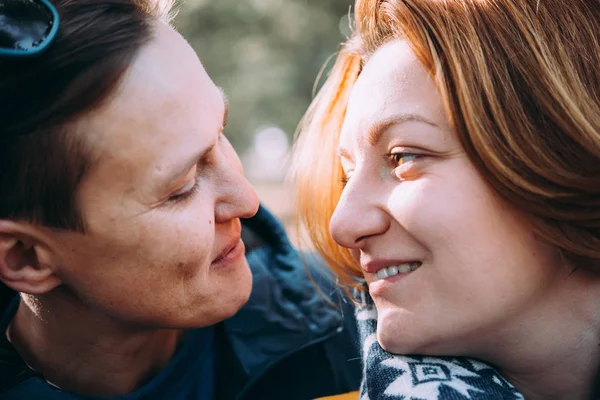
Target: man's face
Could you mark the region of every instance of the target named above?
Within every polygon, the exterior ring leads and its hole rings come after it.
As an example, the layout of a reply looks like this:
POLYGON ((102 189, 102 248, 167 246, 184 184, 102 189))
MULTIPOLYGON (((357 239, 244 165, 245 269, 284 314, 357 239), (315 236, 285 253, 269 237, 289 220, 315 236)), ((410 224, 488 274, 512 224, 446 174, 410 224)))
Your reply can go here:
POLYGON ((192 49, 174 30, 162 24, 157 26, 155 38, 140 53, 128 72, 116 96, 100 109, 85 117, 77 126, 78 134, 83 134, 93 153, 92 167, 79 188, 78 199, 87 225, 86 234, 61 231, 53 234, 57 242, 58 276, 80 302, 91 310, 125 322, 155 327, 185 328, 211 325, 232 315, 248 300, 252 279, 240 238, 240 219, 254 216, 258 206, 257 196, 242 174, 242 168, 236 153, 222 133, 226 110, 223 96, 206 73, 192 49))

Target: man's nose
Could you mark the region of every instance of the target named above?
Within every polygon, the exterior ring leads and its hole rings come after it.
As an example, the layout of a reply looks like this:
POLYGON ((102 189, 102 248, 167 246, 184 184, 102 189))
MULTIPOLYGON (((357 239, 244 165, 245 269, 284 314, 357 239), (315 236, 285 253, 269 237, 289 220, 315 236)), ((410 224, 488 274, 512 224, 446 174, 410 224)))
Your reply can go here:
POLYGON ((389 227, 389 220, 385 211, 380 203, 382 196, 373 185, 366 184, 364 185, 358 182, 357 176, 353 176, 352 180, 344 190, 330 221, 330 231, 333 238, 337 243, 346 248, 355 249, 361 248, 363 242, 369 238, 385 232, 389 227))
POLYGON ((239 218, 249 218, 255 215, 258 209, 259 203, 258 197, 255 190, 247 179, 243 176, 243 168, 237 155, 229 143, 223 153, 222 164, 221 169, 223 178, 218 181, 216 190, 220 193, 215 208, 215 217, 216 223, 226 222, 232 219, 239 218))

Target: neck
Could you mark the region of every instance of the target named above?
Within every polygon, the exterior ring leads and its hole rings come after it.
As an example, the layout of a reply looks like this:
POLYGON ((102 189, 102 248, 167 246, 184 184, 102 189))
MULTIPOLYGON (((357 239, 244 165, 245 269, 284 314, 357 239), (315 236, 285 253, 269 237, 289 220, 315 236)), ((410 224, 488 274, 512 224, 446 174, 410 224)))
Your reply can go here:
POLYGON ((45 299, 41 307, 22 300, 9 330, 12 343, 28 365, 43 375, 46 380, 62 389, 84 395, 105 396, 119 396, 133 392, 153 377, 167 364, 174 354, 182 332, 175 330, 134 328, 101 314, 94 313, 80 303, 74 303, 59 295, 51 299, 45 299), (43 312, 44 309, 51 309, 53 313, 43 312), (53 304, 48 306, 47 301, 53 304))
POLYGON ((494 350, 477 355, 483 359, 489 361, 499 367, 503 375, 529 400, 588 400, 593 397, 599 370, 600 352, 600 282, 597 277, 592 277, 581 271, 575 273, 562 282, 554 294, 532 303, 529 310, 514 318, 513 323, 489 336, 486 348, 494 350))

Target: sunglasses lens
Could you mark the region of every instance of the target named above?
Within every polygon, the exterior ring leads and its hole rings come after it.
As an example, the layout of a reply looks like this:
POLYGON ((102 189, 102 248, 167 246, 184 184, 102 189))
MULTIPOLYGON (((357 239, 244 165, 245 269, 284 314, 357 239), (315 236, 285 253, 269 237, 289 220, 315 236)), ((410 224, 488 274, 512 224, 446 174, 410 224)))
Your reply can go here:
POLYGON ((54 21, 53 16, 49 9, 44 5, 35 1, 27 0, 5 0, 0 3, 0 48, 22 51, 29 51, 35 48, 41 44, 50 32, 54 21))

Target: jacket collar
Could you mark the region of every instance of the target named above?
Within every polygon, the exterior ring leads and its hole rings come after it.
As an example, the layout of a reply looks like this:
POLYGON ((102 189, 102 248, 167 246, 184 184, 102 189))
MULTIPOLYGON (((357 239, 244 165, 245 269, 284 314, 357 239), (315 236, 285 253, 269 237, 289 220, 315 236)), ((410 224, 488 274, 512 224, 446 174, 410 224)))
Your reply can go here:
POLYGON ((243 237, 246 243, 251 242, 246 255, 253 274, 253 284, 251 296, 248 302, 235 316, 224 322, 224 328, 233 349, 248 376, 259 374, 281 358, 325 337, 334 332, 342 325, 342 316, 339 310, 323 293, 331 293, 334 287, 332 279, 325 273, 323 261, 311 254, 301 254, 293 248, 281 224, 266 209, 261 206, 256 216, 243 222, 244 232, 243 237))

